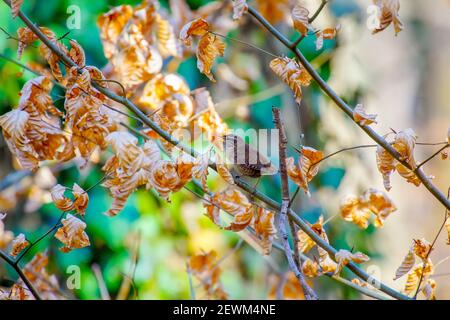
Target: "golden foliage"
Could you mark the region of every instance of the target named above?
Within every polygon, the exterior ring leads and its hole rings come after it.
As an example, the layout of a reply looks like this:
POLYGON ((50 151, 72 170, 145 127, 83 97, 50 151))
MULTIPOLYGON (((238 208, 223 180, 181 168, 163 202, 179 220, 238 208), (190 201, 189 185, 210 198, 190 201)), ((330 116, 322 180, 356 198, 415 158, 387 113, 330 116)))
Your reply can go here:
POLYGON ((17 59, 20 60, 23 52, 26 47, 32 43, 38 40, 38 38, 29 28, 25 27, 21 27, 17 30, 18 42, 17 59))
POLYGON ((337 33, 340 29, 340 25, 337 25, 339 26, 326 28, 317 32, 316 33, 316 50, 320 50, 323 48, 324 42, 325 39, 330 40, 335 38, 337 34, 337 33))
POLYGON ((411 248, 408 252, 406 256, 404 258, 401 264, 396 271, 396 273, 394 279, 395 280, 399 279, 401 277, 406 274, 414 267, 415 263, 415 256, 413 248, 411 248))
POLYGON ((323 159, 323 152, 310 147, 303 147, 299 150, 300 154, 297 167, 294 163, 294 159, 290 157, 286 159, 287 172, 289 176, 295 184, 301 188, 307 194, 309 194, 309 189, 308 184, 318 172, 319 167, 318 167, 317 163, 323 159))
POLYGON ((19 235, 14 238, 14 240, 12 240, 12 248, 10 254, 13 257, 15 257, 21 253, 25 248, 29 246, 29 242, 26 239, 25 235, 22 233, 19 234, 19 235))
POLYGON ((191 257, 189 263, 189 267, 193 275, 199 279, 201 285, 205 292, 208 299, 215 298, 221 300, 226 300, 228 297, 227 293, 223 290, 222 284, 220 282, 220 277, 222 272, 221 268, 217 264, 217 254, 213 249, 211 252, 199 254, 191 257))
POLYGON ((309 11, 304 7, 300 4, 296 4, 293 8, 291 14, 294 28, 298 31, 301 35, 306 36, 308 32, 310 26, 309 21, 309 11))
POLYGON ((211 81, 216 82, 211 72, 211 69, 216 58, 224 55, 225 49, 225 43, 219 38, 215 35, 211 33, 206 33, 200 40, 198 44, 197 53, 197 66, 200 71, 208 77, 211 81))
POLYGON ((421 277, 425 283, 427 282, 428 278, 428 277, 432 275, 434 270, 431 260, 428 260, 428 261, 425 267, 421 264, 414 267, 407 275, 406 283, 403 292, 408 295, 415 292, 416 291, 419 284, 421 277))
POLYGON ((380 11, 380 25, 372 32, 375 34, 384 30, 392 23, 394 27, 395 33, 396 35, 403 30, 403 24, 401 20, 399 15, 400 5, 400 0, 373 0, 373 3, 377 6, 380 11))
POLYGON ((266 1, 268 0, 256 0, 256 6, 259 12, 272 24, 276 24, 284 20, 289 9, 289 0, 266 1))
POLYGON ((236 20, 240 19, 243 15, 245 13, 248 11, 248 6, 246 0, 233 0, 233 19, 236 20))
POLYGON ((274 58, 270 63, 270 67, 277 76, 284 82, 288 85, 294 94, 295 100, 299 106, 302 98, 302 86, 309 86, 312 79, 309 73, 299 64, 295 60, 285 57, 274 58))
POLYGON ((364 194, 359 197, 351 195, 345 198, 342 202, 340 208, 340 213, 344 220, 351 222, 364 229, 368 228, 370 218, 372 214, 376 216, 374 224, 378 229, 383 226, 385 221, 391 213, 396 211, 397 209, 391 199, 383 192, 373 189, 368 189, 364 194))
POLYGON ((374 114, 368 114, 366 113, 363 105, 362 104, 358 104, 353 111, 353 119, 358 123, 363 126, 369 125, 373 123, 376 123, 376 115, 374 114))
POLYGON ((256 214, 254 218, 254 227, 256 235, 260 237, 262 241, 263 254, 268 255, 271 253, 273 240, 276 236, 277 232, 276 228, 274 224, 275 213, 272 211, 260 207, 256 207, 256 214))
POLYGON ((59 249, 63 252, 69 252, 72 250, 82 248, 90 245, 89 238, 85 231, 86 225, 87 224, 82 221, 71 214, 67 214, 66 218, 61 220, 62 226, 56 231, 55 238, 62 242, 65 246, 59 249))
POLYGON ((370 260, 368 256, 360 252, 353 253, 347 250, 341 249, 335 254, 335 258, 338 263, 338 266, 335 272, 337 274, 339 274, 344 266, 346 266, 349 262, 353 262, 358 264, 366 262, 370 260))
MULTIPOLYGON (((402 164, 400 163, 384 149, 378 145, 376 153, 378 170, 382 174, 385 188, 391 190, 390 177, 393 172, 397 170, 398 173, 409 182, 417 186, 421 184, 420 180, 413 171, 407 168, 402 164)), ((407 129, 396 134, 392 142, 393 147, 400 155, 402 160, 409 164, 409 166, 415 169, 417 165, 414 156, 414 150, 417 138, 415 132, 411 129, 407 129)))
POLYGON ((17 17, 21 8, 22 4, 23 4, 24 0, 11 0, 11 6, 12 14, 13 18, 17 17))

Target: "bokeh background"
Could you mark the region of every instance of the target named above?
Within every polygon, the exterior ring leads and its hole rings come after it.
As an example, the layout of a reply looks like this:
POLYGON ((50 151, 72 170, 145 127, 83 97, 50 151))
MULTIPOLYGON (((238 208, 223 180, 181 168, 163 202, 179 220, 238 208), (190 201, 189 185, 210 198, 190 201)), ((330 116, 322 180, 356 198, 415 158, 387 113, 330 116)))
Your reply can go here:
MULTIPOLYGON (((301 50, 336 91, 352 106, 362 102, 370 112, 378 114, 378 124, 373 126, 380 134, 412 127, 422 142, 444 142, 450 122, 450 3, 445 0, 403 0, 400 13, 406 29, 395 37, 392 28, 374 36, 366 26, 368 0, 332 0, 314 24, 318 28, 342 24, 337 40, 326 40, 323 50, 316 51, 313 36, 308 36, 300 45, 301 50)), ((94 270, 99 268, 112 299, 117 296, 125 279, 131 279, 128 299, 190 299, 188 276, 185 269, 189 256, 213 249, 221 256, 226 255, 239 241, 241 235, 217 229, 205 216, 201 202, 190 193, 183 190, 171 196, 172 203, 168 204, 152 192, 139 190, 131 196, 124 211, 113 219, 103 215, 111 200, 106 190, 99 186, 89 192, 90 202, 86 216, 92 246, 65 254, 58 250, 60 243, 50 236, 33 249, 34 254, 48 248, 51 260, 50 267, 64 285, 69 265, 81 267, 81 289, 63 292, 68 298, 99 299, 101 294, 94 270)), ((377 171, 374 150, 363 149, 341 154, 325 162, 312 184, 312 198, 300 195, 293 206, 308 221, 315 222, 320 215, 331 219, 327 226, 330 241, 335 247, 366 252, 372 259, 364 268, 374 271, 384 281, 400 290, 404 280, 392 281, 393 275, 414 238, 433 239, 442 221, 445 209, 422 187, 417 188, 394 175, 390 195, 399 209, 388 218, 384 228, 362 230, 337 216, 341 199, 348 194, 359 194, 371 187, 383 190, 382 179, 377 171)), ((311 146, 329 153, 342 148, 372 142, 313 85, 305 90, 301 109, 297 107, 289 91, 270 71, 268 64, 272 57, 250 47, 228 40, 226 54, 216 67, 217 84, 213 85, 197 71, 195 57, 189 58, 179 65, 177 70, 193 89, 205 86, 210 89, 218 111, 232 128, 273 128, 271 109, 273 105, 282 107, 287 124, 290 144, 311 146)), ((69 163, 55 174, 46 168, 0 191, 0 211, 9 213, 5 225, 16 233, 23 232, 31 239, 37 238, 54 224, 60 213, 50 201, 49 189, 57 182, 67 186, 76 182, 85 189, 103 178, 98 166, 92 165, 82 171, 69 163)), ((118 4, 136 4, 140 1, 30 0, 22 8, 37 24, 49 27, 59 35, 66 34, 67 7, 77 4, 81 9, 81 30, 71 30, 69 37, 77 40, 86 51, 88 63, 100 67, 106 64, 96 23, 97 17, 118 4)), ((223 274, 221 278, 225 291, 234 299, 267 299, 279 274, 287 270, 283 256, 275 251, 268 257, 263 257, 250 245, 245 243, 222 263, 223 274)), ((20 87, 34 75, 0 58, 0 114, 7 112, 18 103, 20 87)), ((241 21, 241 27, 230 31, 228 36, 240 39, 279 55, 286 54, 285 49, 248 17, 241 21)), ((313 282, 321 298, 362 298, 358 293, 325 277, 313 282)), ((425 172, 435 176, 434 183, 445 193, 450 183, 449 162, 437 159, 425 166, 425 172)), ((442 263, 436 271, 437 297, 443 299, 450 299, 450 261, 442 263)), ((17 170, 0 135, 0 182, 17 170)), ((12 34, 22 25, 19 19, 12 20, 7 6, 0 2, 0 26, 12 34)), ((280 198, 279 177, 263 179, 258 188, 276 199, 280 198)), ((17 42, 0 33, 0 53, 14 59, 17 42)), ((444 233, 431 256, 435 264, 450 255, 444 233)), ((4 285, 17 276, 0 261, 0 273, 4 285)), ((424 159, 436 150, 431 147, 416 147, 416 159, 424 159)), ((22 64, 41 60, 32 48, 25 51, 22 64)), ((291 29, 288 20, 277 27, 294 40, 298 35, 291 29)), ((319 4, 319 0, 304 1, 312 13, 319 4)), ((189 0, 189 5, 195 9, 209 1, 189 0)), ((162 7, 168 8, 166 1, 160 1, 162 7)))

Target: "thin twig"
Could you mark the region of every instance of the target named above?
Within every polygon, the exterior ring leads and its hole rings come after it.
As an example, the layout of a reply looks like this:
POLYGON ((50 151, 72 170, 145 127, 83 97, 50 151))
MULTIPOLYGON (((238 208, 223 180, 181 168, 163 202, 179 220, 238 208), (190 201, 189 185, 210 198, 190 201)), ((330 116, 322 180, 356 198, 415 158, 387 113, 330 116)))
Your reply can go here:
POLYGON ((1 258, 14 269, 26 286, 36 300, 42 300, 42 298, 36 289, 26 276, 20 267, 17 265, 15 263, 6 253, 1 250, 0 251, 0 258, 1 258))
POLYGON ((191 269, 189 263, 186 263, 186 272, 188 277, 189 287, 190 292, 191 300, 196 300, 196 296, 195 291, 193 284, 192 275, 191 269))
MULTIPOLYGON (((315 12, 308 20, 308 21, 310 24, 315 21, 325 7, 328 2, 328 0, 322 0, 322 1, 319 7, 315 12)), ((300 35, 299 38, 292 43, 291 48, 295 48, 302 42, 305 37, 304 35, 300 35)))
POLYGON ((419 164, 415 170, 418 170, 427 163, 433 159, 446 149, 450 147, 450 144, 448 144, 441 148, 428 158, 419 164))
POLYGON ((280 114, 280 109, 276 108, 272 108, 274 122, 279 132, 279 154, 280 170, 282 189, 282 200, 279 218, 278 221, 278 226, 288 263, 291 270, 295 275, 299 281, 304 293, 306 300, 317 300, 318 298, 316 294, 307 283, 303 274, 299 266, 299 261, 295 261, 292 254, 288 239, 288 234, 286 228, 287 221, 288 219, 287 214, 290 201, 286 160, 286 151, 287 139, 283 122, 282 122, 280 114))

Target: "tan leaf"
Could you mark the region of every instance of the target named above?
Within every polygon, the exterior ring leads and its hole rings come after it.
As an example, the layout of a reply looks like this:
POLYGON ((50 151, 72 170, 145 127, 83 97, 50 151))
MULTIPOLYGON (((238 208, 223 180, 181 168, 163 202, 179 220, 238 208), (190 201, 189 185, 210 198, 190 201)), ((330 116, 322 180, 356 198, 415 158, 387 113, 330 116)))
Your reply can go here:
POLYGON ((414 239, 414 244, 413 249, 415 254, 425 262, 427 260, 430 253, 432 249, 431 243, 424 239, 414 239))
POLYGON ((25 248, 29 246, 29 242, 26 239, 24 234, 22 233, 20 233, 17 237, 12 240, 12 248, 10 254, 13 257, 15 257, 22 252, 25 248))
POLYGON ((68 252, 74 249, 82 248, 90 245, 89 238, 85 231, 86 225, 83 221, 68 213, 66 218, 61 220, 63 226, 58 229, 55 235, 55 238, 62 242, 65 246, 59 249, 64 252, 68 252))
POLYGON ((73 201, 65 196, 64 194, 67 189, 67 188, 59 184, 56 184, 51 190, 51 194, 52 200, 57 208, 62 211, 69 211, 73 210, 74 206, 74 205, 73 201))
POLYGON ((209 167, 210 151, 204 153, 199 155, 196 160, 195 165, 192 170, 192 174, 195 179, 198 179, 205 190, 208 190, 207 181, 209 167))
POLYGON ((11 6, 12 14, 13 18, 17 17, 21 8, 22 4, 23 4, 24 0, 11 0, 11 6))
POLYGON ((298 166, 294 164, 294 158, 287 158, 286 160, 287 172, 289 176, 296 185, 303 189, 306 194, 309 194, 309 189, 308 184, 314 177, 318 172, 319 167, 317 163, 323 159, 323 152, 314 149, 310 147, 303 147, 299 150, 300 154, 298 166))
POLYGON ((71 45, 71 48, 69 52, 69 56, 77 65, 81 67, 85 67, 86 64, 86 60, 84 50, 79 43, 75 40, 70 39, 72 40, 69 41, 71 45))
POLYGON ((414 250, 411 248, 408 252, 406 256, 404 258, 401 264, 396 271, 396 273, 394 279, 395 280, 399 279, 401 277, 406 274, 414 267, 415 263, 415 257, 414 250))
POLYGON ((282 58, 277 58, 273 59, 270 63, 270 67, 276 75, 280 77, 290 88, 293 91, 296 102, 300 105, 302 96, 302 86, 309 86, 312 79, 308 72, 294 60, 286 57, 282 58))
POLYGON ((341 249, 335 254, 335 258, 338 263, 338 266, 335 272, 337 274, 339 274, 343 267, 347 265, 351 261, 358 264, 366 262, 370 260, 368 256, 360 252, 355 253, 351 253, 351 252, 347 250, 341 249))
POLYGON ((311 260, 311 259, 307 259, 303 262, 302 267, 302 271, 305 276, 312 278, 316 277, 320 275, 319 266, 317 263, 317 262, 311 260))
POLYGON ((263 255, 269 255, 272 248, 272 243, 275 236, 276 238, 277 231, 274 222, 275 212, 259 207, 257 207, 254 222, 254 226, 256 234, 262 239, 263 255))
POLYGON ((289 12, 289 1, 287 0, 267 1, 269 0, 257 0, 256 3, 258 11, 272 24, 276 24, 285 20, 286 17, 289 12))
POLYGON ((77 213, 83 216, 84 216, 86 210, 89 202, 89 197, 88 195, 78 184, 74 183, 72 191, 74 198, 73 206, 77 213))
POLYGON ((216 166, 217 172, 221 178, 225 180, 228 184, 233 185, 235 184, 234 179, 227 166, 224 162, 219 152, 216 152, 216 166))
POLYGON ((23 52, 26 47, 35 41, 39 39, 35 34, 35 33, 28 28, 22 27, 21 27, 17 30, 18 40, 17 59, 20 60, 23 52))
POLYGON ((240 19, 244 13, 246 13, 248 10, 248 6, 246 0, 233 0, 233 19, 236 20, 240 19))
POLYGON ((172 56, 178 56, 179 54, 178 46, 176 37, 172 26, 168 20, 164 19, 161 15, 157 14, 155 19, 156 29, 156 34, 155 34, 157 42, 157 48, 161 55, 165 58, 172 56))
POLYGON ((97 25, 100 30, 100 36, 102 40, 104 51, 106 58, 110 59, 117 51, 117 44, 119 37, 128 21, 132 17, 133 13, 133 8, 128 5, 121 5, 111 9, 110 11, 100 16, 97 21, 97 25))
POLYGON ((216 82, 211 72, 211 69, 215 59, 220 56, 223 56, 225 51, 225 43, 219 38, 215 35, 211 33, 207 33, 201 38, 198 44, 197 53, 197 66, 200 71, 208 77, 211 81, 216 82))
POLYGON ((209 23, 205 20, 201 18, 191 21, 182 27, 184 28, 181 29, 179 38, 186 44, 184 45, 190 45, 191 43, 191 37, 194 36, 201 36, 201 37, 205 35, 209 32, 209 27, 210 29, 209 23))
POLYGON ((395 170, 396 162, 396 161, 392 155, 382 147, 378 145, 376 153, 377 165, 379 172, 382 174, 384 186, 388 192, 391 188, 390 177, 395 170))
POLYGON ((353 111, 353 119, 361 125, 364 126, 369 125, 373 123, 376 123, 376 115, 374 114, 367 114, 362 104, 358 104, 353 111))
POLYGON ((380 11, 379 20, 380 18, 380 23, 378 27, 373 30, 373 35, 384 30, 392 23, 394 26, 395 33, 396 35, 403 30, 403 24, 401 20, 399 15, 400 5, 400 0, 373 0, 373 3, 377 6, 380 11))
POLYGON ((416 291, 419 284, 421 278, 423 278, 423 282, 427 280, 429 276, 433 274, 433 265, 429 259, 426 265, 425 270, 423 264, 415 266, 409 273, 408 272, 406 283, 403 292, 408 295, 416 291))
POLYGON ((309 23, 309 11, 304 7, 300 4, 298 4, 293 7, 291 15, 293 20, 293 22, 294 28, 304 36, 306 36, 309 29, 310 24, 309 23))
POLYGON ((436 300, 436 291, 437 285, 435 280, 433 279, 428 279, 425 284, 425 285, 422 290, 422 292, 427 300, 436 300))

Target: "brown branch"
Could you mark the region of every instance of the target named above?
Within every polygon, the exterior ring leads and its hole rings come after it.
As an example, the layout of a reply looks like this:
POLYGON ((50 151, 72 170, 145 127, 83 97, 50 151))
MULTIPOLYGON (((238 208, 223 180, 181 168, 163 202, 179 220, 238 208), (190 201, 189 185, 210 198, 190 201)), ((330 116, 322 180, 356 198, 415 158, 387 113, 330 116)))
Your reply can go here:
MULTIPOLYGON (((182 144, 161 128, 153 121, 147 117, 136 105, 129 100, 116 94, 105 88, 104 88, 93 82, 92 86, 109 98, 125 106, 131 111, 146 125, 157 133, 163 139, 177 147, 181 150, 195 157, 199 154, 196 151, 182 144)), ((294 222, 319 246, 329 253, 333 259, 337 250, 321 238, 312 230, 307 222, 299 217, 293 210, 289 209, 287 213, 294 222)), ((77 66, 74 62, 57 48, 21 10, 18 15, 21 20, 36 34, 41 41, 59 57, 62 61, 71 66, 77 66)), ((235 179, 235 184, 243 190, 253 194, 256 198, 260 200, 273 210, 280 210, 281 206, 279 203, 262 193, 254 189, 251 185, 240 179, 235 179)), ((350 263, 345 266, 353 272, 364 281, 374 281, 373 277, 368 274, 353 263, 350 263)), ((380 290, 389 295, 397 299, 402 299, 407 300, 411 298, 393 289, 380 282, 380 290)), ((210 167, 215 170, 216 168, 215 163, 210 163, 210 167)), ((3 0, 6 4, 10 6, 10 0, 3 0)))
POLYGON ((15 263, 8 255, 1 250, 0 251, 0 258, 1 258, 14 269, 26 286, 36 300, 42 300, 42 298, 36 289, 26 276, 20 267, 17 265, 15 263))
MULTIPOLYGON (((303 290, 306 300, 317 300, 318 298, 316 294, 307 283, 303 274, 299 266, 299 261, 295 261, 288 240, 288 233, 286 229, 286 225, 288 221, 287 213, 289 208, 290 201, 288 179, 286 160, 286 152, 287 138, 283 122, 280 115, 280 109, 274 107, 272 110, 274 122, 279 132, 279 154, 280 170, 282 189, 282 199, 280 213, 278 221, 278 227, 281 237, 282 242, 288 262, 289 266, 291 270, 297 278, 303 290)), ((297 250, 295 247, 294 252, 297 250)))
MULTIPOLYGON (((298 48, 293 48, 291 42, 275 28, 257 11, 253 7, 249 6, 248 11, 260 24, 279 40, 285 47, 292 51, 294 55, 329 98, 345 113, 373 140, 409 170, 414 171, 415 168, 405 161, 395 148, 387 141, 369 126, 363 125, 360 124, 353 119, 353 109, 341 98, 337 94, 326 82, 319 74, 301 52, 298 48)), ((419 179, 435 198, 440 202, 448 209, 450 209, 450 202, 446 197, 431 181, 421 169, 414 172, 419 179)))

